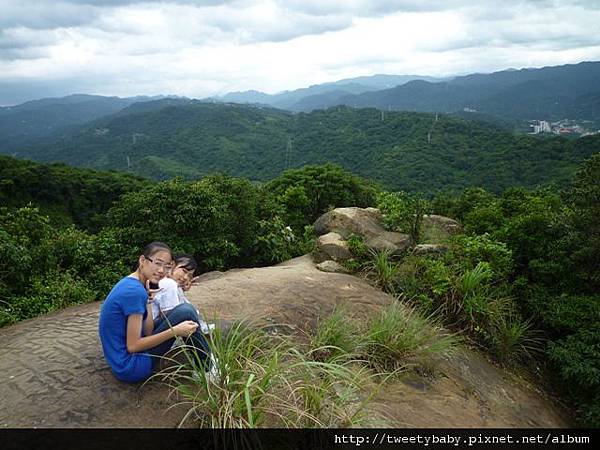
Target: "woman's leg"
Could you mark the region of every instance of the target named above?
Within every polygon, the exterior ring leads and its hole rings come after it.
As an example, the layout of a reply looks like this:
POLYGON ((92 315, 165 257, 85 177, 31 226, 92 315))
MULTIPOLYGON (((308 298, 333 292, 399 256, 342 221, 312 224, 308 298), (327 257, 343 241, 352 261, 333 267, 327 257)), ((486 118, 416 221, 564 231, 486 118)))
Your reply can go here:
MULTIPOLYGON (((165 313, 165 319, 154 329, 153 334, 164 331, 184 321, 189 320, 198 323, 199 319, 195 309, 191 304, 183 303, 165 313)), ((208 357, 210 353, 210 348, 199 327, 189 338, 185 340, 187 344, 192 346, 196 349, 196 353, 200 361, 205 367, 206 371, 210 369, 210 360, 208 357)), ((160 357, 167 353, 172 346, 175 339, 172 338, 149 350, 148 353, 160 357)))

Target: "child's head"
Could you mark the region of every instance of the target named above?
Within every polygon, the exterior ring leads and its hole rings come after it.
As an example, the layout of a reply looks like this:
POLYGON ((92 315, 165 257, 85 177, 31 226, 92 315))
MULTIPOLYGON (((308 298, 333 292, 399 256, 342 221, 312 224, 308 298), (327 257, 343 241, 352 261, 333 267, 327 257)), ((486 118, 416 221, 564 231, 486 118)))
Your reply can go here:
POLYGON ((193 256, 186 254, 177 254, 173 256, 173 268, 169 276, 174 279, 180 286, 184 285, 192 280, 194 273, 198 266, 196 261, 193 256))

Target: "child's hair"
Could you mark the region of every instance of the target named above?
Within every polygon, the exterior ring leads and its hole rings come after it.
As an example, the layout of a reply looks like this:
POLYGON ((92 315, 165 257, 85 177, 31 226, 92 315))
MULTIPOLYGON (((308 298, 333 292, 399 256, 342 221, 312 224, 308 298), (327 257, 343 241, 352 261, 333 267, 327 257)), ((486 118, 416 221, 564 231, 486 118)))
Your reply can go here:
POLYGON ((173 255, 174 267, 182 267, 190 271, 195 272, 198 266, 197 262, 193 256, 188 254, 177 254, 173 255))

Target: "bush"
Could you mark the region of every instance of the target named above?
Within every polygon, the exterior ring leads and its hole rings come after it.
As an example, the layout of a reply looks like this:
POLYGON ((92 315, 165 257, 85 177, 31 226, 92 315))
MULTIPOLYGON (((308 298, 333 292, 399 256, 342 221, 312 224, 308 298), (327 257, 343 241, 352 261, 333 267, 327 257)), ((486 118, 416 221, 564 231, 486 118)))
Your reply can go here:
POLYGON ((513 314, 500 315, 497 321, 492 323, 490 329, 490 336, 493 352, 500 362, 505 365, 512 365, 519 362, 528 362, 532 357, 541 355, 544 349, 545 340, 541 336, 541 332, 534 329, 531 321, 523 321, 519 315, 513 312, 513 314))
POLYGON ((489 265, 490 273, 490 280, 496 282, 508 280, 513 270, 513 264, 512 253, 503 242, 495 240, 488 234, 474 236, 458 235, 452 239, 449 251, 443 259, 449 263, 456 264, 468 269, 474 269, 479 263, 484 262, 489 265))
POLYGON ((159 183, 142 191, 129 193, 123 196, 121 202, 109 211, 109 220, 113 228, 119 229, 121 242, 126 243, 133 249, 130 259, 135 258, 147 243, 157 240, 167 242, 173 250, 193 254, 204 269, 223 269, 240 263, 240 254, 249 251, 258 229, 258 222, 256 218, 256 189, 246 180, 215 176, 195 182, 187 183, 177 179, 171 181, 159 183))
POLYGON ((596 427, 600 426, 599 404, 600 380, 600 332, 596 330, 582 330, 549 344, 548 353, 552 362, 559 371, 562 382, 568 391, 577 401, 581 407, 581 413, 585 421, 586 426, 596 427))
POLYGON ((529 325, 522 327, 520 335, 519 327, 526 323, 521 321, 517 306, 511 296, 511 288, 507 281, 512 265, 510 252, 504 244, 494 241, 487 235, 470 237, 466 236, 457 236, 452 240, 448 253, 434 257, 418 257, 412 256, 405 259, 399 270, 401 274, 399 286, 403 293, 427 313, 436 313, 449 325, 467 332, 475 341, 495 354, 501 362, 509 364, 520 359, 527 350, 533 350, 536 334, 529 325))
POLYGON ((371 262, 367 262, 365 266, 369 276, 373 278, 378 286, 383 290, 389 293, 393 293, 395 289, 395 285, 397 281, 399 271, 398 266, 392 259, 391 251, 387 250, 380 251, 371 251, 372 257, 371 262))
POLYGON ((421 235, 421 226, 424 214, 428 212, 430 208, 429 203, 418 195, 412 195, 402 192, 381 192, 377 198, 377 205, 384 217, 384 223, 388 229, 408 234, 414 244, 419 242, 421 235))
POLYGON ((33 283, 23 296, 15 297, 11 300, 9 307, 5 309, 4 314, 12 319, 8 323, 12 323, 73 305, 89 302, 95 299, 95 293, 85 281, 68 272, 58 272, 54 273, 50 273, 43 277, 32 279, 33 283))
POLYGON ((296 232, 303 229, 307 225, 312 225, 318 217, 332 208, 353 206, 366 207, 374 205, 377 188, 373 183, 356 176, 335 165, 327 164, 320 166, 306 166, 300 169, 287 170, 280 176, 265 184, 265 190, 274 194, 287 213, 284 219, 296 232))
POLYGON ((267 220, 259 220, 259 229, 252 245, 252 252, 248 257, 245 265, 254 266, 258 266, 275 264, 305 254, 310 254, 314 249, 316 241, 316 237, 312 226, 305 226, 303 234, 296 235, 290 226, 286 226, 279 216, 275 216, 267 220))

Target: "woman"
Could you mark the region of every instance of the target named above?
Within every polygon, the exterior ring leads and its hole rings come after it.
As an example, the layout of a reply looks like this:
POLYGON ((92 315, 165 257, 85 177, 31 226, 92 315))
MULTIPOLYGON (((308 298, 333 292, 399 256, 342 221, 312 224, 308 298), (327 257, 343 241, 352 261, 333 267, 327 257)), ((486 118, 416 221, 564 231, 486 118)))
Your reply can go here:
POLYGON ((119 281, 108 295, 101 309, 99 323, 99 332, 103 350, 106 359, 117 379, 128 382, 136 382, 146 379, 152 374, 153 368, 158 367, 158 361, 171 347, 176 337, 180 337, 191 340, 201 363, 206 361, 210 351, 205 339, 198 330, 198 316, 192 305, 185 303, 171 310, 164 322, 155 328, 152 317, 151 305, 153 295, 157 292, 150 289, 150 283, 158 283, 171 269, 171 250, 165 243, 153 242, 146 247, 139 259, 136 271, 119 281))

